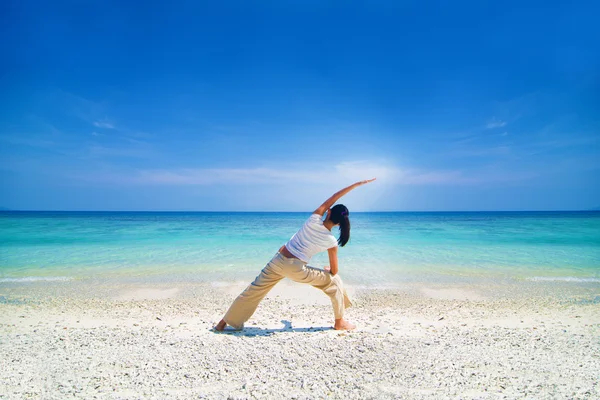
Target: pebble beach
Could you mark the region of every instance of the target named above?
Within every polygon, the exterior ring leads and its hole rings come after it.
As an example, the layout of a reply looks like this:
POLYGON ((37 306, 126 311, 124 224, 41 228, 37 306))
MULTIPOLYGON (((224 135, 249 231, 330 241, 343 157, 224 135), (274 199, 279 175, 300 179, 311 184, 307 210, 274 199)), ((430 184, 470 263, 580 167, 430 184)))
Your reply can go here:
POLYGON ((597 284, 532 282, 518 285, 437 285, 417 283, 388 287, 347 287, 356 305, 347 311, 347 318, 358 325, 352 332, 332 330, 332 313, 328 298, 314 288, 282 281, 264 300, 243 331, 216 332, 211 329, 246 283, 196 284, 162 284, 88 283, 75 282, 5 283, 0 287, 0 399, 189 399, 305 399, 324 398, 347 399, 519 399, 600 399, 600 291, 597 284))

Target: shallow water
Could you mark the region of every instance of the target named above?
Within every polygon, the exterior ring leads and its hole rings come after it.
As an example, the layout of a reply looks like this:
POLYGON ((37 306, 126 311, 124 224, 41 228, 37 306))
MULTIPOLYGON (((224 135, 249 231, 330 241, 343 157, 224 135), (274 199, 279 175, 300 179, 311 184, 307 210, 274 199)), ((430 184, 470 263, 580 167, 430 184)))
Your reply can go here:
MULTIPOLYGON (((174 280, 226 282, 251 279, 305 221, 310 213, 225 213, 69 212, 0 212, 0 283, 24 283, 45 280, 98 279, 108 278, 143 282, 174 280)), ((554 281, 593 284, 600 284, 600 212, 475 212, 471 213, 351 213, 352 233, 350 243, 340 250, 340 274, 351 284, 373 284, 417 281, 458 282, 485 280, 507 280, 554 281)), ((326 253, 311 259, 311 265, 322 267, 328 263, 326 253)))

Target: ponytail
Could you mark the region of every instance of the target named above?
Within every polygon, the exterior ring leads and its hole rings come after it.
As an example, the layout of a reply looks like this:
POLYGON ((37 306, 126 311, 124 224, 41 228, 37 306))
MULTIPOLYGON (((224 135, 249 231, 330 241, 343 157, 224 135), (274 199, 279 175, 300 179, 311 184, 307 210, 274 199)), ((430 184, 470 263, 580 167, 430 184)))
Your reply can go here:
POLYGON ((338 244, 343 247, 349 241, 350 237, 350 221, 347 215, 344 215, 341 220, 339 227, 340 235, 338 240, 338 244))
POLYGON ((339 225, 339 229, 340 235, 338 239, 338 244, 342 247, 346 245, 350 238, 350 229, 351 227, 349 217, 349 212, 347 208, 342 204, 338 204, 331 209, 331 213, 330 220, 335 223, 339 225))

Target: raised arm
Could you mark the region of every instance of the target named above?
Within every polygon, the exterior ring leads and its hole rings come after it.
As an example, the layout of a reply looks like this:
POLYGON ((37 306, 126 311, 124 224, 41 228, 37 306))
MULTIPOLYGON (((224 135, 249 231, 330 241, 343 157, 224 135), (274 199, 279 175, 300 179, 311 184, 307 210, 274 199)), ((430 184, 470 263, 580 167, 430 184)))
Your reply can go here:
POLYGON ((340 190, 334 194, 328 199, 319 207, 314 211, 315 214, 324 215, 324 213, 336 203, 339 199, 352 190, 357 187, 372 182, 377 178, 372 178, 374 179, 365 180, 357 182, 345 188, 340 190))

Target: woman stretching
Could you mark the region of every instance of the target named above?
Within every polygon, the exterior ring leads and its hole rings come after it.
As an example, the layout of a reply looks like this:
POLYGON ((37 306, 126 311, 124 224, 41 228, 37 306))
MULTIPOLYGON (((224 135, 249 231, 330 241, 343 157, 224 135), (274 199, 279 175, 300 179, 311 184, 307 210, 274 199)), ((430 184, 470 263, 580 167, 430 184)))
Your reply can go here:
POLYGON ((353 184, 337 192, 316 209, 302 227, 278 252, 264 268, 256 278, 235 300, 221 321, 216 325, 215 330, 222 331, 228 324, 235 329, 242 329, 244 324, 252 315, 260 302, 271 289, 283 278, 287 277, 297 282, 310 284, 324 292, 331 298, 335 319, 334 330, 350 330, 356 327, 343 318, 345 308, 352 306, 338 274, 338 261, 337 252, 338 244, 343 247, 348 241, 350 237, 350 224, 348 208, 341 204, 333 206, 340 198, 355 188, 376 180, 370 179, 353 184), (330 266, 324 270, 311 267, 307 265, 313 255, 328 250, 330 266), (339 226, 340 235, 338 240, 332 235, 331 230, 334 226, 339 226), (327 216, 323 222, 322 217, 327 211, 327 216))

